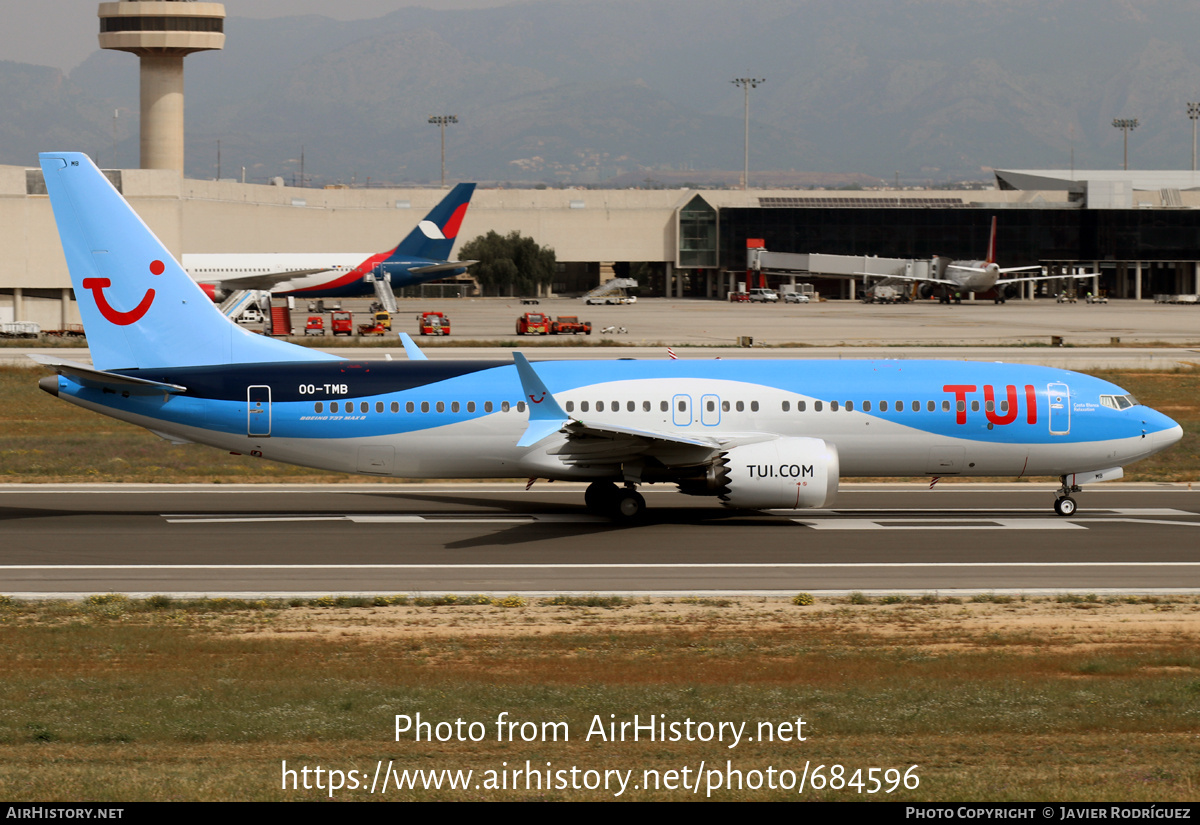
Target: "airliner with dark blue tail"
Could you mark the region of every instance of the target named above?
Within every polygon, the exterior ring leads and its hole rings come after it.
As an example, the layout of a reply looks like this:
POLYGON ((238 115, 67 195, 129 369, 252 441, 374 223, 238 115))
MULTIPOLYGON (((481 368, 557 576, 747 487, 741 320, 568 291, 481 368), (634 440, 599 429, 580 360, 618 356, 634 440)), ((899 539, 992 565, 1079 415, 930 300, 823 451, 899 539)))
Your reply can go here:
POLYGON ((464 273, 473 261, 450 261, 450 256, 476 186, 472 183, 461 183, 454 187, 399 244, 389 251, 377 253, 187 253, 182 256, 183 267, 214 301, 236 290, 249 289, 270 291, 276 295, 310 298, 349 298, 374 294, 372 279, 387 278, 393 290, 464 273))
POLYGON ((645 512, 639 485, 661 483, 738 508, 789 510, 830 506, 842 477, 1059 476, 1055 511, 1071 516, 1080 485, 1122 477, 1122 467, 1167 448, 1181 439, 1181 427, 1109 382, 1064 370, 1012 364, 947 361, 698 360, 530 361, 517 352, 510 361, 430 361, 406 338, 407 361, 352 361, 250 333, 225 319, 84 154, 45 152, 40 159, 90 345, 92 365, 36 355, 58 374, 41 380, 41 388, 72 403, 146 428, 174 442, 196 442, 251 456, 346 473, 409 478, 535 478, 589 481, 584 503, 592 510, 630 521, 645 512))

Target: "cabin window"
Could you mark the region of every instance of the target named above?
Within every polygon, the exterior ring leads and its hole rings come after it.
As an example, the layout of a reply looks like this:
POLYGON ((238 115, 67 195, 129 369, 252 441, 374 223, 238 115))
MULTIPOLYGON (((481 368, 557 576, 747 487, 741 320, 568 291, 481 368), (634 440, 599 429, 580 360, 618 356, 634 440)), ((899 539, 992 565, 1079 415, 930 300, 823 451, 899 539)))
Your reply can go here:
POLYGON ((647 412, 651 411, 651 403, 647 399, 642 402, 643 411, 647 412))
POLYGON ((524 412, 526 406, 524 401, 520 401, 517 405, 518 412, 524 412))
POLYGON ((736 402, 736 410, 739 412, 743 412, 745 407, 744 406, 744 402, 740 400, 736 402))
POLYGON ((627 401, 627 412, 636 412, 636 404, 632 401, 627 401))
POLYGON ((936 407, 936 403, 931 400, 927 402, 926 407, 927 411, 931 412, 935 411, 936 407))
POLYGON ((750 406, 751 412, 757 412, 759 409, 759 404, 756 400, 751 402, 750 406))
POLYGON ((339 403, 335 401, 330 403, 330 410, 333 414, 339 412, 339 403))
POLYGON ((888 412, 888 401, 882 400, 879 408, 881 412, 888 412))
POLYGON ((422 401, 420 407, 422 413, 428 413, 430 410, 430 406, 428 401, 422 401))
POLYGON ((949 400, 943 400, 941 406, 942 412, 950 412, 951 406, 949 400))
POLYGON ((620 406, 620 402, 614 400, 611 404, 611 410, 614 412, 619 412, 621 408, 620 406))
POLYGON ((728 400, 722 402, 722 412, 729 412, 731 408, 730 403, 728 400))
POLYGON ((585 413, 589 411, 589 402, 585 400, 581 402, 580 407, 581 412, 585 413))
POLYGON ((375 405, 375 411, 378 413, 384 413, 384 403, 381 401, 377 401, 375 405))
POLYGON ((1008 404, 1007 400, 1002 400, 1000 403, 1000 408, 1001 412, 1008 412, 1008 404))
POLYGON ((451 407, 451 412, 456 413, 460 412, 460 403, 456 401, 457 402, 452 402, 451 407))
POLYGON ((314 412, 319 413, 323 413, 323 402, 316 402, 314 405, 314 412))
POLYGON ((574 401, 567 401, 565 404, 565 411, 570 412, 574 411, 574 401))
POLYGON ((863 412, 870 412, 872 408, 872 403, 868 400, 863 402, 862 406, 863 412))
POLYGON ((966 407, 964 400, 958 400, 956 407, 958 412, 965 412, 966 407))
POLYGON ((394 401, 390 403, 390 411, 393 413, 398 413, 400 409, 399 402, 394 401))
POLYGON ((438 401, 436 404, 436 412, 441 413, 445 411, 445 403, 442 401, 438 401))
POLYGON ((915 412, 920 411, 920 402, 915 400, 911 402, 911 411, 915 412))
POLYGON ((785 400, 781 404, 781 410, 784 412, 788 412, 790 409, 790 402, 785 400))
POLYGON ((664 400, 660 402, 660 409, 663 413, 669 411, 669 406, 668 401, 664 400))
POLYGON ((466 409, 468 413, 474 413, 476 410, 476 402, 472 401, 468 401, 466 405, 466 409))
POLYGON ((687 402, 684 400, 680 400, 677 405, 680 412, 686 412, 687 408, 687 402))
POLYGON ((804 412, 806 409, 806 401, 800 399, 797 403, 796 408, 798 412, 804 412))
POLYGON ((369 408, 369 403, 364 401, 365 402, 360 402, 360 412, 364 414, 368 412, 369 408))
POLYGON ((510 402, 506 401, 501 401, 501 411, 505 413, 509 412, 511 408, 510 402))
POLYGON ((848 412, 852 412, 854 409, 854 403, 852 400, 848 400, 845 404, 845 410, 848 412))
POLYGON ((484 404, 484 410, 486 413, 490 413, 494 411, 494 406, 492 401, 486 401, 484 404))
POLYGON ((994 401, 986 401, 985 406, 985 410, 988 412, 994 412, 994 401))
POLYGON ((601 412, 605 411, 605 404, 602 400, 596 402, 596 411, 601 412))
POLYGON ((979 404, 978 400, 974 400, 971 404, 971 409, 974 413, 979 411, 979 404))
POLYGON ((814 403, 814 412, 821 412, 823 409, 823 402, 817 399, 814 403))
POLYGON ((830 402, 830 409, 833 413, 839 411, 839 402, 835 400, 830 402))
POLYGON ((412 413, 415 411, 415 407, 414 402, 408 401, 405 405, 405 411, 408 413, 412 413))

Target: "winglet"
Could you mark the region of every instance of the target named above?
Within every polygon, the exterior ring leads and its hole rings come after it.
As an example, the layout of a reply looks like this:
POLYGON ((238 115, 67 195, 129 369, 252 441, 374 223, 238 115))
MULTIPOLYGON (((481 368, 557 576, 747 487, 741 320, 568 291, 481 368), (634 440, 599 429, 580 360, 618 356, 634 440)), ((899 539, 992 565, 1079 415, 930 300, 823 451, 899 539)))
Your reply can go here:
POLYGON ((523 354, 514 351, 513 357, 521 381, 523 394, 528 401, 529 417, 529 426, 516 445, 522 447, 531 446, 558 431, 571 420, 547 388, 523 354))
POLYGON ((407 355, 410 360, 428 360, 426 355, 420 349, 407 332, 399 332, 399 338, 407 355))

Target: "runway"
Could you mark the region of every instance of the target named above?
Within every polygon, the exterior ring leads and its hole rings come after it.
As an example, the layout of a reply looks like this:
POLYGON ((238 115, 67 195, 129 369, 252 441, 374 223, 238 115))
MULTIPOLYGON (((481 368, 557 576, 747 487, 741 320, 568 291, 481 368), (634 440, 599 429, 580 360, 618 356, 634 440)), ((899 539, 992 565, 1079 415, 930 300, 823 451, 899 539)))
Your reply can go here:
POLYGON ((0 485, 0 592, 21 597, 73 596, 94 593, 254 596, 398 593, 627 593, 631 594, 922 593, 1200 592, 1200 495, 1183 484, 1120 484, 1084 489, 1074 518, 1053 515, 1053 484, 940 484, 936 489, 904 484, 846 484, 831 511, 726 511, 710 499, 681 496, 671 488, 644 488, 650 509, 646 523, 622 528, 582 510, 582 485, 542 483, 527 491, 519 484, 392 484, 264 486, 0 485))

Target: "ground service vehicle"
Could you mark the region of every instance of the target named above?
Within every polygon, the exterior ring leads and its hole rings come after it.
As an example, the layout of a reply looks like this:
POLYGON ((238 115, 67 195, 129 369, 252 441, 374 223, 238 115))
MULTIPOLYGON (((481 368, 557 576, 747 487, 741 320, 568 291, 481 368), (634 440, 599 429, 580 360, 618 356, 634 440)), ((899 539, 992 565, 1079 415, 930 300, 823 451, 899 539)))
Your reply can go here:
POLYGON ((390 312, 385 310, 374 311, 374 322, 389 332, 392 328, 392 318, 390 312))
POLYGON ((429 311, 418 314, 419 327, 421 335, 449 335, 451 330, 450 319, 442 312, 429 311))
POLYGON ((331 321, 331 328, 333 336, 343 335, 350 336, 354 334, 352 313, 346 311, 332 312, 331 321))
POLYGON ((363 337, 378 336, 382 337, 385 333, 384 327, 377 323, 373 321, 367 323, 358 325, 357 329, 358 335, 363 337))
POLYGON ((776 303, 779 299, 778 295, 774 290, 767 288, 753 288, 749 294, 749 302, 772 303, 776 303))
POLYGON ((550 330, 550 334, 583 334, 590 335, 592 331, 592 326, 590 322, 580 322, 577 316, 559 316, 551 323, 550 330))
POLYGON ((785 303, 805 304, 810 303, 810 297, 806 294, 794 292, 787 292, 782 294, 785 303))
POLYGON ((533 312, 529 312, 524 314, 517 319, 516 326, 516 335, 545 335, 550 333, 550 325, 549 318, 545 314, 533 312))
POLYGON ((1058 476, 1054 510, 1065 518, 1077 513, 1073 494, 1088 484, 1122 478, 1123 466, 1167 449, 1183 437, 1181 426, 1104 379, 1060 369, 1021 364, 934 360, 615 359, 530 362, 518 351, 508 360, 426 360, 414 346, 406 360, 353 360, 251 333, 226 319, 85 154, 56 152, 40 155, 43 173, 88 340, 92 364, 39 354, 32 359, 54 370, 38 386, 63 401, 150 429, 163 437, 207 444, 229 452, 327 470, 384 477, 553 479, 590 482, 583 501, 590 509, 627 522, 645 514, 640 484, 663 483, 731 508, 787 511, 829 508, 844 477, 1058 476))
POLYGON ((305 335, 318 335, 323 336, 327 333, 324 324, 324 320, 322 316, 309 316, 306 322, 305 335))
POLYGON ((750 298, 749 294, 745 292, 731 292, 728 297, 730 302, 738 303, 739 302, 749 302, 750 298))

